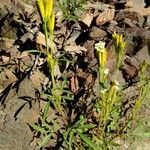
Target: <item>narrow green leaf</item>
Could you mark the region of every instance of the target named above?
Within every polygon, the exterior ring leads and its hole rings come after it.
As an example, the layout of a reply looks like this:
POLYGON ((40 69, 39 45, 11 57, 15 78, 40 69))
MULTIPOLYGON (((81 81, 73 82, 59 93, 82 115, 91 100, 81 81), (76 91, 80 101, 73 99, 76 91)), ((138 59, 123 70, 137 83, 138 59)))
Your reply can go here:
POLYGON ((33 53, 40 53, 41 55, 41 53, 45 54, 47 53, 39 50, 26 50, 26 52, 33 53))

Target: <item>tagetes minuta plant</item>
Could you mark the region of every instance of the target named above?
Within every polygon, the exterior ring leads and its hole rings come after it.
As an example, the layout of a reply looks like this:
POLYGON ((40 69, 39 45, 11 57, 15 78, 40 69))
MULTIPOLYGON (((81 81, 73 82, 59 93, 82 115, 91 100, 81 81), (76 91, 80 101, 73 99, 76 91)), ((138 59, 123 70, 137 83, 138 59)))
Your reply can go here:
POLYGON ((116 58, 117 56, 116 61, 116 66, 118 70, 120 68, 122 59, 123 59, 124 53, 125 41, 124 43, 123 39, 122 35, 121 35, 114 33, 112 36, 114 47, 115 45, 116 58))

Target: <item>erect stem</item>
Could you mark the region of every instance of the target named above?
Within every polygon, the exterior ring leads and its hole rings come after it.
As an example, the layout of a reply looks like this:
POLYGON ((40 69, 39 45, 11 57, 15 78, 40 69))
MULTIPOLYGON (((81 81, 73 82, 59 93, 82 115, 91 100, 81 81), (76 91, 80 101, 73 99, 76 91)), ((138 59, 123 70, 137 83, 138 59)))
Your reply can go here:
POLYGON ((48 56, 49 51, 48 42, 48 36, 47 27, 47 23, 48 22, 44 21, 44 27, 43 25, 45 37, 46 47, 46 53, 48 56))
MULTIPOLYGON (((51 50, 52 48, 51 46, 51 49, 49 48, 48 43, 48 34, 47 27, 47 23, 48 22, 44 21, 44 27, 43 25, 45 37, 46 47, 46 52, 47 58, 49 54, 52 55, 51 50)), ((56 87, 54 75, 54 70, 55 66, 52 66, 51 68, 51 72, 50 73, 52 82, 53 88, 56 88, 55 85, 56 87), (53 67, 53 68, 52 69, 52 67, 53 67)), ((51 40, 51 45, 52 43, 52 38, 51 40)), ((50 65, 52 64, 47 64, 50 65)), ((52 57, 52 59, 53 59, 53 58, 52 57)))

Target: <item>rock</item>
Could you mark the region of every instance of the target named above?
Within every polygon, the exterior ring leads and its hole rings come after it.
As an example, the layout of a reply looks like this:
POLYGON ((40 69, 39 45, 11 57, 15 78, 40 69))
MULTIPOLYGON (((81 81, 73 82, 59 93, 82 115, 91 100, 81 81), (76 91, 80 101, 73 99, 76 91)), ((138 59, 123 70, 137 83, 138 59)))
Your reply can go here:
POLYGON ((94 52, 94 47, 95 41, 93 40, 87 40, 84 44, 84 46, 87 50, 85 54, 86 54, 86 57, 84 58, 84 62, 87 62, 89 67, 90 68, 92 68, 90 69, 94 71, 98 68, 96 68, 97 60, 95 57, 94 52))
POLYGON ((0 49, 2 50, 6 50, 12 47, 15 42, 15 40, 13 39, 4 38, 0 38, 0 49))
POLYGON ((4 55, 0 58, 2 58, 2 64, 7 64, 9 62, 10 58, 11 57, 7 56, 4 55))
POLYGON ((107 34, 105 31, 99 28, 94 26, 95 27, 92 27, 90 34, 90 36, 93 40, 98 41, 106 36, 107 34))
POLYGON ((132 8, 133 6, 133 0, 126 0, 125 7, 128 8, 132 8))
MULTIPOLYGON (((126 82, 121 71, 118 71, 116 78, 116 79, 120 86, 124 86, 126 83, 126 82)), ((112 75, 111 78, 112 80, 112 75)))
POLYGON ((118 23, 116 21, 112 20, 113 21, 110 21, 108 29, 109 29, 110 32, 111 30, 112 34, 114 32, 116 27, 118 23))
POLYGON ((143 8, 139 13, 139 15, 144 16, 150 16, 150 8, 143 8))
POLYGON ((109 22, 114 19, 115 11, 115 9, 107 9, 105 10, 101 13, 99 15, 96 20, 96 25, 102 25, 108 22, 109 22))
POLYGON ((8 62, 11 63, 14 59, 19 57, 19 52, 17 48, 19 47, 16 45, 14 45, 15 41, 16 40, 5 38, 0 38, 0 51, 2 55, 1 57, 2 63, 0 64, 7 64, 8 62), (4 61, 7 60, 9 61, 4 61))
POLYGON ((4 1, 2 0, 0 7, 0 18, 1 22, 0 29, 1 33, 0 31, 0 36, 2 37, 14 39, 16 40, 18 35, 18 31, 20 31, 20 28, 17 26, 20 25, 23 29, 23 20, 20 19, 20 22, 16 22, 15 18, 20 18, 20 15, 22 12, 27 14, 31 14, 33 11, 33 6, 28 5, 21 0, 8 0, 4 1))
POLYGON ((68 45, 70 46, 65 46, 64 50, 69 52, 78 53, 82 53, 82 51, 86 52, 88 50, 85 48, 80 46, 74 45, 68 45))
POLYGON ((32 141, 32 134, 27 124, 22 122, 22 121, 15 122, 13 117, 7 114, 7 115, 3 116, 6 118, 3 121, 3 126, 0 130, 0 149, 3 150, 10 150, 8 149, 15 150, 20 150, 20 149, 24 150, 28 149, 32 149, 34 148, 30 146, 30 142, 32 141))
MULTIPOLYGON (((19 99, 15 89, 10 89, 5 100, 5 106, 2 110, 2 107, 0 107, 0 124, 1 122, 0 129, 0 149, 5 150, 10 150, 8 149, 17 150, 21 150, 19 149, 25 150, 30 149, 30 150, 34 149, 30 144, 33 138, 33 135, 28 125, 29 124, 33 124, 36 120, 37 122, 39 112, 38 103, 36 103, 31 99, 24 100, 20 98, 19 99), (27 100, 31 102, 32 104, 32 106, 31 109, 29 103, 27 103, 27 100), (17 120, 14 119, 17 118, 17 120)), ((26 89, 24 90, 26 90, 30 93, 31 92, 26 89)), ((26 95, 27 96, 31 94, 26 95)))
POLYGON ((144 46, 139 52, 138 51, 134 57, 140 62, 140 63, 144 61, 146 61, 150 66, 150 55, 149 50, 147 46, 144 46))
POLYGON ((73 32, 70 36, 70 38, 66 41, 67 42, 63 44, 67 45, 70 45, 75 44, 76 39, 79 37, 80 33, 80 31, 77 31, 73 32))
POLYGON ((16 39, 18 40, 14 43, 20 46, 19 50, 20 48, 20 51, 31 49, 34 49, 32 48, 33 46, 33 37, 34 39, 33 33, 28 32, 22 36, 18 39, 16 39))
POLYGON ((17 31, 15 27, 14 29, 11 24, 12 24, 13 18, 13 13, 11 11, 13 7, 13 5, 11 1, 12 0, 5 0, 7 1, 2 0, 0 7, 0 17, 1 23, 0 27, 1 33, 0 31, 0 36, 3 37, 9 38, 16 39, 16 35, 17 31))
POLYGON ((30 80, 32 81, 34 88, 38 90, 40 92, 42 92, 42 85, 44 82, 46 78, 46 76, 42 73, 40 71, 36 71, 35 73, 30 76, 30 80))
POLYGON ((137 81, 138 81, 138 68, 133 64, 132 63, 130 60, 131 59, 126 58, 128 59, 125 59, 123 64, 121 68, 123 76, 126 82, 133 83, 137 81))
POLYGON ((134 20, 138 21, 139 20, 138 15, 136 12, 131 12, 128 10, 122 10, 118 12, 115 18, 116 21, 119 22, 125 19, 126 18, 127 18, 133 21, 134 20))
POLYGON ((0 74, 0 92, 4 90, 9 84, 13 83, 17 80, 16 76, 12 73, 13 72, 5 68, 0 74))
POLYGON ((99 16, 99 12, 102 11, 106 10, 107 9, 111 9, 109 8, 114 9, 114 5, 106 4, 102 2, 97 1, 96 3, 92 3, 88 1, 86 5, 85 6, 86 9, 89 10, 93 11, 94 9, 94 14, 93 14, 95 18, 98 14, 99 16))
POLYGON ((30 97, 34 99, 35 97, 35 89, 32 82, 30 82, 32 81, 26 78, 20 83, 18 90, 18 97, 30 97))
POLYGON ((33 64, 33 55, 29 54, 27 51, 23 51, 25 52, 21 53, 20 57, 18 58, 21 59, 22 63, 23 63, 22 68, 25 68, 23 70, 28 67, 31 67, 33 64), (25 65, 25 66, 24 67, 24 65, 25 65))
POLYGON ((134 22, 129 19, 130 18, 125 18, 124 22, 126 26, 134 28, 134 27, 138 27, 133 23, 134 22))
POLYGON ((89 13, 84 13, 86 14, 83 14, 80 21, 83 23, 88 27, 90 27, 93 20, 93 15, 89 13))

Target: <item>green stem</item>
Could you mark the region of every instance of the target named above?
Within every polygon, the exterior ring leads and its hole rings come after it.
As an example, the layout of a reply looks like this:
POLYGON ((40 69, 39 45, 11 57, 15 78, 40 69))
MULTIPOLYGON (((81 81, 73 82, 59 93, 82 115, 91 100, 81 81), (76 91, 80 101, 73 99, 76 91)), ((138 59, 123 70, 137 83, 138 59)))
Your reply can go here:
POLYGON ((113 78, 114 82, 116 80, 118 75, 119 69, 120 68, 117 68, 113 78))
MULTIPOLYGON (((44 28, 44 34, 45 34, 45 42, 46 42, 46 54, 47 54, 47 57, 49 53, 51 53, 49 49, 49 46, 48 46, 48 31, 47 31, 47 22, 45 20, 43 29, 44 28)), ((56 84, 55 84, 55 78, 54 78, 54 67, 51 72, 50 72, 51 78, 52 79, 52 85, 53 85, 53 88, 56 88, 56 84)), ((52 42, 53 39, 50 39, 51 41, 52 42)), ((53 48, 51 47, 51 52, 53 48)), ((52 43, 51 44, 52 45, 52 43)), ((51 55, 53 55, 51 54, 51 55)))
POLYGON ((46 47, 46 53, 48 56, 49 51, 48 42, 48 37, 47 26, 47 22, 45 20, 44 24, 44 28, 43 26, 44 30, 45 37, 46 47))

